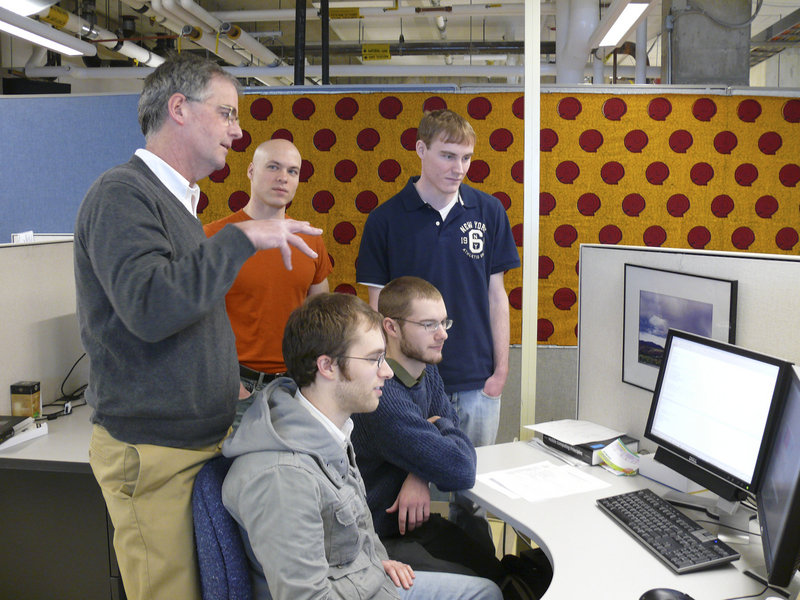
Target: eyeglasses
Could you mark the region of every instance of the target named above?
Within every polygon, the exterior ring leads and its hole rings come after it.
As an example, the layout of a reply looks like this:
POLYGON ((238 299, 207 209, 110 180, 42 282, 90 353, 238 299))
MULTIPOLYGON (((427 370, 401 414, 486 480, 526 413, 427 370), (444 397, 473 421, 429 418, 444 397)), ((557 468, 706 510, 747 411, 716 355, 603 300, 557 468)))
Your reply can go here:
MULTIPOLYGON (((235 125, 239 123, 238 111, 237 108, 232 106, 222 104, 224 105, 217 105, 218 114, 225 120, 228 126, 235 125)), ((190 96, 185 96, 189 102, 208 103, 204 100, 202 100, 190 96)))
POLYGON ((420 322, 412 321, 407 319, 396 317, 392 317, 396 320, 403 321, 421 326, 429 333, 434 333, 441 327, 444 331, 449 330, 453 324, 453 319, 445 319, 441 321, 432 321, 434 320, 420 322))
POLYGON ((365 357, 345 356, 341 356, 338 358, 355 359, 369 361, 373 362, 378 369, 383 365, 385 361, 386 353, 384 352, 376 357, 365 357))

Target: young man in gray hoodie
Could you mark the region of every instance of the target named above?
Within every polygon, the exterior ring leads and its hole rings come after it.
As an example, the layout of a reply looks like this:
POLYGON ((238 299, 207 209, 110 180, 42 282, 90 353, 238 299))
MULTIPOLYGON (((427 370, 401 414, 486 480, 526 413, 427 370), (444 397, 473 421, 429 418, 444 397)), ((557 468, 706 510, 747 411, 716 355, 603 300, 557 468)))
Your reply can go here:
POLYGON ((291 314, 284 332, 283 354, 290 377, 273 380, 245 413, 238 429, 223 445, 223 454, 236 458, 223 485, 223 502, 241 527, 250 562, 256 599, 301 600, 305 598, 436 599, 501 599, 500 589, 488 579, 450 574, 413 571, 408 565, 390 560, 374 529, 349 435, 352 429, 351 414, 376 410, 384 382, 394 374, 385 361, 385 344, 381 316, 357 297, 341 294, 322 294, 309 299, 291 314))

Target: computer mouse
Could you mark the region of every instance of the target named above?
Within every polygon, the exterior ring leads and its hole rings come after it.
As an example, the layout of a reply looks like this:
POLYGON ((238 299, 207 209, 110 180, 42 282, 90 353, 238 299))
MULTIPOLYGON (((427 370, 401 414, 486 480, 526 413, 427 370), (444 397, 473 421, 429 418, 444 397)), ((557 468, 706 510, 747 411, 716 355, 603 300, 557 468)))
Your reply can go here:
POLYGON ((695 600, 690 596, 677 590, 668 588, 655 588, 645 592, 640 598, 640 600, 695 600))

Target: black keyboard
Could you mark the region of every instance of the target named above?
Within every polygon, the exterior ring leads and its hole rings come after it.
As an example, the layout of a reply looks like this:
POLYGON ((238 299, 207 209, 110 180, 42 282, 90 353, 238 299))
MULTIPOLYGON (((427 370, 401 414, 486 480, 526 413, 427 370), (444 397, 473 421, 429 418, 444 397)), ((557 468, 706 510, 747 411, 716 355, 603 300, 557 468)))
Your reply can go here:
POLYGON ((598 505, 602 509, 652 553, 677 573, 684 573, 721 565, 738 559, 741 555, 649 489, 644 489, 596 500, 598 505))

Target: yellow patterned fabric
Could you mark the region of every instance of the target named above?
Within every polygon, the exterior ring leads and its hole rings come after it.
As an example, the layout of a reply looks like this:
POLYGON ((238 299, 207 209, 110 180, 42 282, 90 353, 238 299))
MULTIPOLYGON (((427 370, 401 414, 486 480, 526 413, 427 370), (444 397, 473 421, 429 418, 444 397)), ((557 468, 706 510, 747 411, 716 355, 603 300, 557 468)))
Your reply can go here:
MULTIPOLYGON (((711 96, 676 94, 542 94, 540 136, 540 230, 538 336, 539 344, 576 345, 579 244, 596 243, 787 254, 797 251, 800 162, 800 100, 780 97, 711 96)), ((227 166, 200 184, 205 194, 201 219, 206 223, 226 215, 247 203, 249 187, 245 172, 257 144, 274 136, 292 139, 304 158, 301 186, 288 214, 322 227, 334 269, 329 279, 332 289, 356 293, 366 300, 366 291, 355 283, 355 262, 364 222, 370 210, 396 193, 419 168, 419 159, 413 150, 417 126, 424 110, 447 107, 469 118, 479 137, 467 182, 504 202, 518 248, 522 255, 523 179, 523 99, 521 93, 445 94, 412 93, 367 93, 245 96, 240 102, 244 135, 229 154, 227 166)), ((511 310, 511 343, 521 342, 522 269, 516 269, 505 275, 511 310)))

